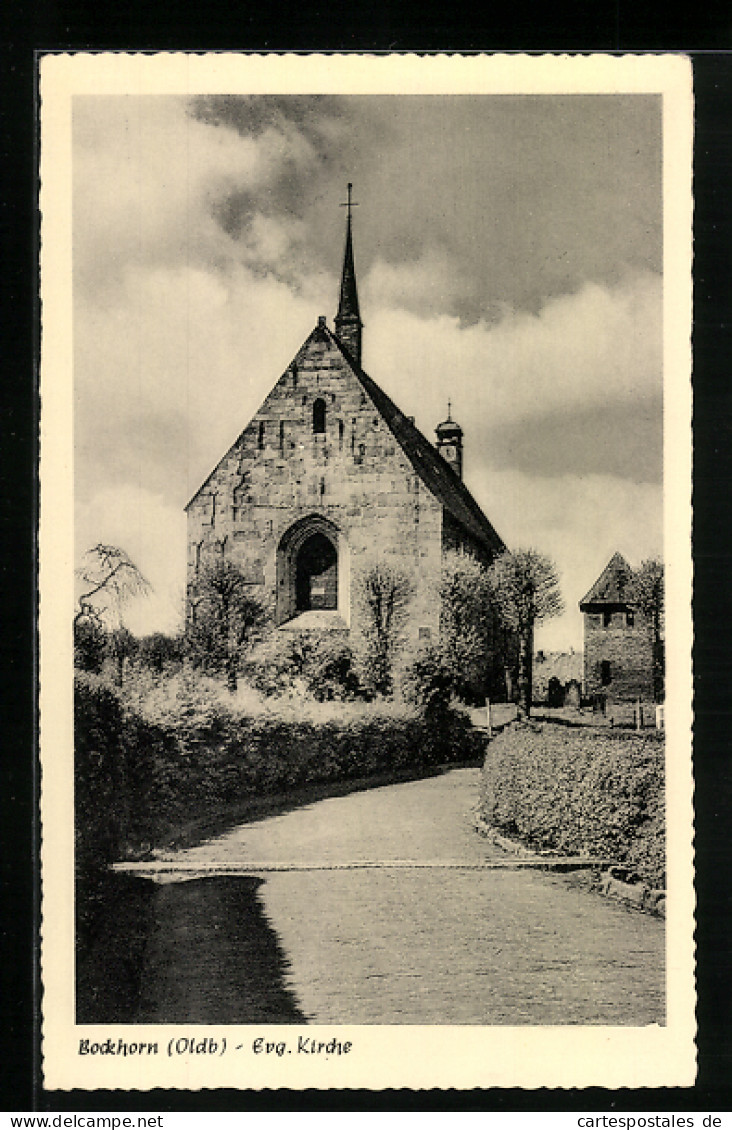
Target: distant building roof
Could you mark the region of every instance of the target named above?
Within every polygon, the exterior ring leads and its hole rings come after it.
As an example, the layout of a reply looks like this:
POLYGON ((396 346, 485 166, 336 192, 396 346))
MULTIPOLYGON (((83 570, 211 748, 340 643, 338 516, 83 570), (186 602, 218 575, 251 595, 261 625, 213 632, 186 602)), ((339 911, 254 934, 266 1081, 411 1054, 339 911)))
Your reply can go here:
POLYGON ((631 567, 621 554, 616 552, 610 560, 598 579, 581 601, 579 605, 581 612, 589 609, 585 606, 602 605, 615 605, 626 606, 628 602, 625 594, 632 575, 631 567))
POLYGON ((551 678, 556 677, 563 686, 574 680, 581 684, 583 679, 583 652, 572 652, 566 653, 544 653, 542 659, 539 654, 535 657, 534 666, 534 683, 537 690, 545 690, 551 678))

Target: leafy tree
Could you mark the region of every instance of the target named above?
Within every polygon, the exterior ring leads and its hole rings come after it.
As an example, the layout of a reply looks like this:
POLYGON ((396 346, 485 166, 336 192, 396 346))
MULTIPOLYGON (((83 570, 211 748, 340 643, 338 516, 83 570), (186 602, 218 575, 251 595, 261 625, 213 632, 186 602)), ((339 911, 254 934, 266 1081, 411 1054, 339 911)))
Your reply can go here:
POLYGON ((187 651, 194 663, 213 673, 225 673, 228 688, 233 694, 237 689, 239 668, 243 653, 255 640, 270 618, 267 606, 259 595, 246 580, 240 569, 233 563, 225 559, 219 559, 214 562, 204 565, 189 590, 190 619, 186 631, 187 651))
POLYGON ((356 586, 356 600, 360 613, 362 645, 360 658, 364 685, 374 693, 388 696, 393 690, 393 663, 403 639, 403 631, 414 589, 412 580, 408 574, 388 561, 381 560, 366 567, 359 577, 356 586))
POLYGON ((533 653, 534 631, 536 624, 560 614, 564 609, 556 567, 550 559, 533 549, 505 552, 493 562, 488 572, 489 579, 496 608, 505 626, 517 635, 519 654, 518 689, 519 712, 529 717, 532 699, 533 653))
POLYGON ((659 559, 647 559, 634 571, 626 592, 627 601, 639 610, 653 634, 653 671, 654 697, 657 702, 663 700, 664 694, 665 662, 664 633, 665 598, 664 567, 659 559))
POLYGON ((454 692, 462 698, 478 700, 485 696, 490 680, 490 663, 494 647, 493 639, 495 614, 487 569, 475 557, 460 551, 450 551, 444 555, 440 583, 440 598, 441 616, 439 648, 445 670, 451 676, 454 692))
POLYGON ((77 574, 84 586, 84 591, 80 594, 74 620, 75 625, 84 619, 118 628, 122 626, 122 608, 134 596, 147 594, 150 590, 150 585, 126 552, 121 548, 99 543, 87 552, 77 574))

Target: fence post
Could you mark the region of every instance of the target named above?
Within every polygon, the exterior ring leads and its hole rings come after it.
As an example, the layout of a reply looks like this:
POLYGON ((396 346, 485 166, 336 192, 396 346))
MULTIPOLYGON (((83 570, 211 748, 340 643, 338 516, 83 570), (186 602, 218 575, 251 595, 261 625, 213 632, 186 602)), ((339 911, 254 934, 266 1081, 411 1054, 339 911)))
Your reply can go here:
POLYGON ((489 697, 486 697, 486 708, 487 730, 489 740, 492 736, 492 724, 491 709, 491 705, 489 697))

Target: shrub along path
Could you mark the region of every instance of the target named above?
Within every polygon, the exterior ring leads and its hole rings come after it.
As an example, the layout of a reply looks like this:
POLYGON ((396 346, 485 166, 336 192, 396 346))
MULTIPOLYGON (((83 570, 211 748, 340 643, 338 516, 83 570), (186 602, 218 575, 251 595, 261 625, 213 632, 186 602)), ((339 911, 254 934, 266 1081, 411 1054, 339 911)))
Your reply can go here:
MULTIPOLYGON (((555 875, 518 870, 472 868, 501 859, 501 853, 476 834, 471 823, 478 798, 479 770, 461 768, 433 777, 323 800, 286 814, 255 821, 190 850, 167 854, 168 865, 241 865, 242 876, 253 861, 298 865, 295 870, 269 872, 255 894, 277 939, 283 990, 291 1002, 280 1020, 292 1022, 292 1009, 313 1023, 436 1024, 586 1024, 639 1025, 664 1022, 664 934, 662 921, 629 911, 555 875), (380 866, 349 869, 301 870, 303 865, 380 862, 380 866), (462 864, 466 867, 389 866, 403 861, 462 864)), ((237 878, 195 880, 195 884, 218 883, 217 921, 187 924, 188 946, 175 945, 173 934, 181 927, 176 905, 190 904, 191 882, 177 882, 173 871, 162 887, 156 937, 148 947, 144 967, 145 1013, 161 1021, 186 1018, 185 984, 194 992, 196 1019, 203 1023, 202 1003, 208 996, 229 1000, 229 1012, 241 1001, 240 1024, 259 1018, 248 1014, 242 976, 229 945, 218 962, 227 885, 237 878), (200 985, 201 968, 210 986, 204 993, 200 985)))

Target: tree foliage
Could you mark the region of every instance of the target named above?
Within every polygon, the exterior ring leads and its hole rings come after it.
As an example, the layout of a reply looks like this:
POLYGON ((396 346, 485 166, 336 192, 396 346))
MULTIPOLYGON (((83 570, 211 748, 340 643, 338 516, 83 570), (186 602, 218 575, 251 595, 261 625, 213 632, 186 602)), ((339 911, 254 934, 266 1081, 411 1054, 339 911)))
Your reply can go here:
POLYGON ((495 647, 494 632, 496 619, 491 586, 487 570, 475 557, 460 551, 450 551, 443 556, 439 594, 441 611, 440 642, 439 649, 446 672, 451 676, 453 692, 467 700, 482 700, 487 692, 490 680, 490 668, 495 647))
POLYGON ((233 563, 224 558, 203 566, 189 590, 190 617, 186 632, 186 645, 188 654, 194 663, 210 673, 225 673, 229 691, 236 692, 241 660, 248 647, 252 645, 270 619, 269 609, 261 596, 246 580, 240 569, 233 563))
POLYGON ((412 578, 403 570, 388 561, 381 560, 366 567, 359 576, 356 586, 356 600, 360 611, 361 633, 360 659, 363 685, 374 693, 386 696, 392 693, 394 660, 403 641, 403 632, 414 590, 412 578))
POLYGON ((533 549, 522 549, 515 551, 506 551, 494 561, 488 572, 494 604, 506 628, 517 633, 519 646, 519 675, 518 680, 519 706, 525 715, 530 715, 532 695, 532 679, 533 639, 535 626, 547 619, 561 614, 564 609, 556 567, 548 557, 533 549))
POLYGON ((139 640, 137 655, 140 663, 158 675, 162 674, 166 671, 176 670, 180 667, 183 657, 183 642, 180 635, 170 635, 157 631, 143 637, 139 640))
POLYGON ((648 622, 660 630, 663 618, 665 601, 664 588, 664 565, 657 559, 647 559, 641 563, 640 567, 634 571, 626 592, 627 600, 640 610, 648 622))
POLYGON ((664 696, 665 664, 664 631, 665 601, 664 563, 657 559, 647 559, 634 571, 626 593, 628 601, 640 611, 653 634, 653 673, 654 697, 656 701, 662 701, 664 696))

